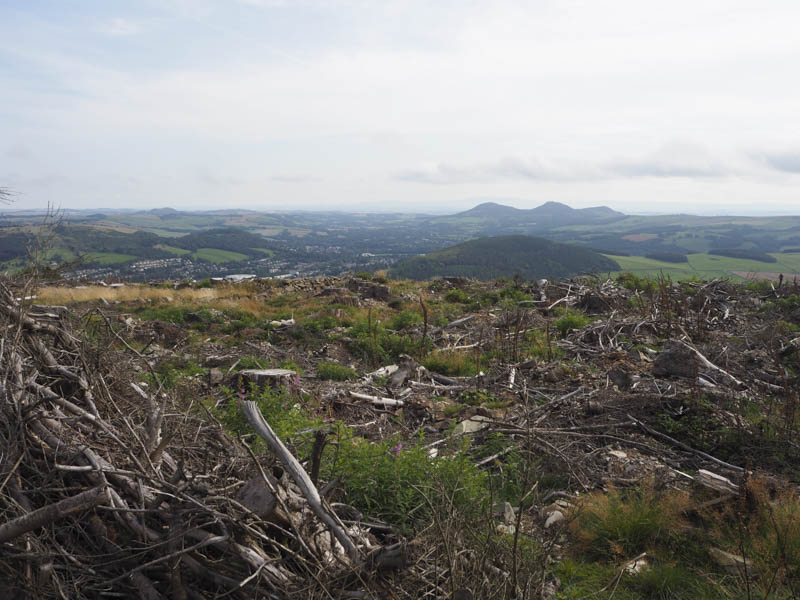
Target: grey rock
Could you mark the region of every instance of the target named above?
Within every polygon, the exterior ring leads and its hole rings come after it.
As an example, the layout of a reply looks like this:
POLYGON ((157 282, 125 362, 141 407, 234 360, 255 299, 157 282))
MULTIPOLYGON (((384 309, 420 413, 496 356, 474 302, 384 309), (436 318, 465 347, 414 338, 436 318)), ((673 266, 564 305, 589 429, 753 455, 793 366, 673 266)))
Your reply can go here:
POLYGON ((693 378, 697 377, 699 366, 699 361, 695 353, 691 349, 671 340, 665 343, 662 351, 658 354, 653 363, 652 372, 654 376, 661 377, 668 377, 670 376, 688 378, 693 378))
POLYGON ((389 301, 391 297, 391 289, 386 285, 358 279, 352 279, 347 282, 347 287, 350 291, 355 293, 363 299, 372 299, 382 301, 389 301))
POLYGON ((564 520, 565 516, 560 510, 555 510, 549 515, 544 525, 545 529, 548 529, 554 525, 564 520))
POLYGON ((512 505, 508 502, 501 502, 503 503, 498 503, 493 506, 493 516, 496 518, 502 518, 504 523, 508 525, 513 525, 516 521, 516 514, 512 505))
MULTIPOLYGON (((261 476, 259 475, 249 479, 239 491, 236 498, 239 502, 261 518, 264 519, 273 513, 277 504, 277 500, 274 495, 270 492, 261 476)), ((266 475, 273 485, 277 485, 277 481, 272 476, 266 475)))
POLYGON ((212 368, 209 372, 209 383, 212 385, 218 385, 222 383, 224 379, 224 375, 219 368, 212 368))

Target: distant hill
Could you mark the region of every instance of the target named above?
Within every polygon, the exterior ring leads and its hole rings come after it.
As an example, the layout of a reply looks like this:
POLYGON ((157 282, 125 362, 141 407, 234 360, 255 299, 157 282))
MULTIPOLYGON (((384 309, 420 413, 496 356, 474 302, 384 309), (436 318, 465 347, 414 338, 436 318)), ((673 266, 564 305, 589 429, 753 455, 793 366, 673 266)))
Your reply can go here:
POLYGON ((176 214, 180 211, 167 207, 163 208, 157 209, 150 209, 147 213, 159 216, 172 215, 176 214))
POLYGON ((619 265, 614 261, 596 252, 582 247, 554 242, 541 238, 522 235, 480 238, 421 256, 406 259, 397 263, 391 271, 392 277, 422 280, 438 276, 462 276, 489 279, 500 277, 510 277, 519 274, 528 279, 568 277, 583 273, 619 270, 619 265))
POLYGON ((603 206, 580 209, 574 209, 565 204, 551 201, 532 209, 520 209, 491 202, 480 204, 469 210, 442 218, 449 223, 470 222, 478 219, 483 227, 483 233, 490 235, 504 231, 523 233, 545 231, 557 227, 608 223, 626 218, 624 214, 603 206))

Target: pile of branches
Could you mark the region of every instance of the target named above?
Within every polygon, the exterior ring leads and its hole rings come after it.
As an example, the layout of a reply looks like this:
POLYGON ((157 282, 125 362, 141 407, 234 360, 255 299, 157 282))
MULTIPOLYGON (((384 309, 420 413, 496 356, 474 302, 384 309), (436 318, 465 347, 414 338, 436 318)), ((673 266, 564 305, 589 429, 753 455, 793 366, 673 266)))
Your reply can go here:
POLYGON ((274 435, 253 404, 243 407, 256 432, 266 439, 283 468, 264 465, 246 445, 229 437, 199 402, 174 398, 150 369, 150 386, 138 385, 131 376, 135 360, 140 359, 143 373, 151 366, 113 330, 112 323, 97 310, 77 318, 62 307, 36 306, 6 282, 0 284, 0 597, 68 598, 137 597, 144 599, 221 597, 244 598, 328 597, 363 588, 365 578, 384 566, 398 564, 398 545, 383 547, 367 529, 352 523, 346 527, 318 493, 300 465, 274 435), (106 332, 92 343, 85 340, 89 325, 106 332))

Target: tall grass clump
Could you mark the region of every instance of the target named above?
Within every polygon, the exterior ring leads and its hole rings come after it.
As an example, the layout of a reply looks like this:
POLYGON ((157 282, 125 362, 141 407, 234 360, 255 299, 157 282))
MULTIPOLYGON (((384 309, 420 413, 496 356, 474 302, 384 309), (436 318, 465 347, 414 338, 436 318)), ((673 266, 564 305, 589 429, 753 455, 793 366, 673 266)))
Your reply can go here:
POLYGON ((606 494, 598 493, 589 495, 580 506, 570 526, 580 552, 593 559, 630 558, 648 550, 650 546, 662 546, 671 544, 675 537, 684 527, 683 512, 689 504, 688 497, 673 490, 658 494, 650 484, 636 489, 623 491, 613 489, 606 494))
POLYGON ((453 352, 439 352, 431 353, 421 361, 423 366, 436 373, 447 376, 473 376, 477 374, 479 370, 477 362, 474 355, 468 353, 455 351, 453 352))

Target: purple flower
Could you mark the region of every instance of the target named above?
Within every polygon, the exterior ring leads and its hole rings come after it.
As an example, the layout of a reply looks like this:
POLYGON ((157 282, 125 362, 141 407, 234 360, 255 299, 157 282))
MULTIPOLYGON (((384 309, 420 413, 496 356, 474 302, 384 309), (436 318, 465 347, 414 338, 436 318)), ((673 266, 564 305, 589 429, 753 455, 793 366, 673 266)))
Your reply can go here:
POLYGON ((241 404, 246 398, 246 392, 244 388, 242 388, 239 393, 239 398, 238 403, 241 404))
POLYGON ((403 446, 402 442, 398 442, 396 445, 390 448, 390 452, 398 456, 402 453, 403 447, 403 446))

